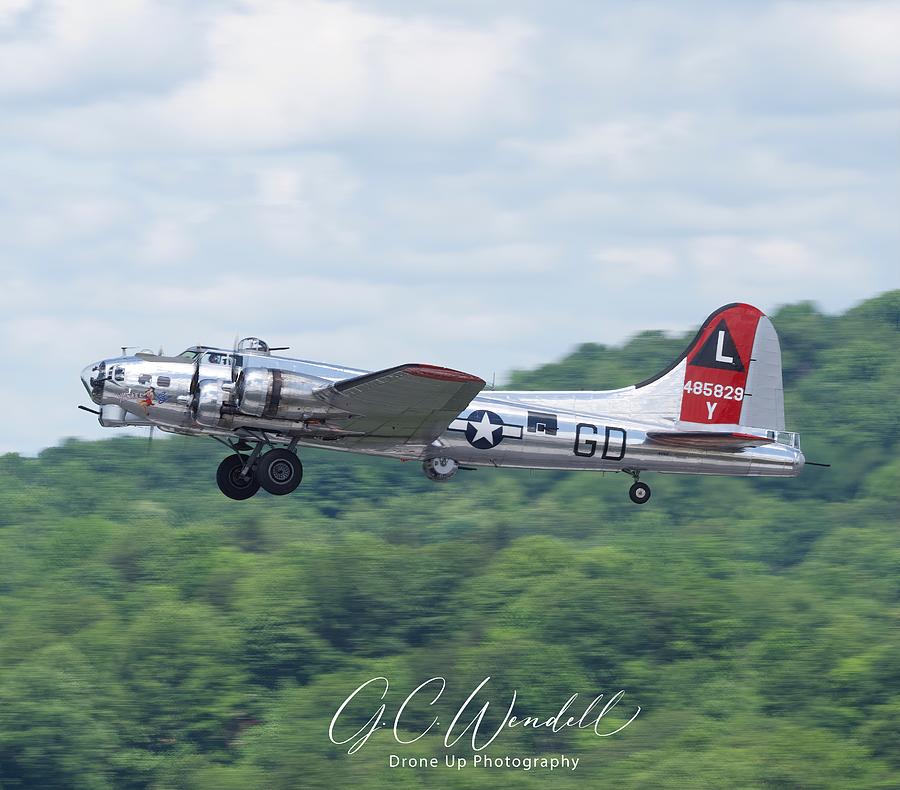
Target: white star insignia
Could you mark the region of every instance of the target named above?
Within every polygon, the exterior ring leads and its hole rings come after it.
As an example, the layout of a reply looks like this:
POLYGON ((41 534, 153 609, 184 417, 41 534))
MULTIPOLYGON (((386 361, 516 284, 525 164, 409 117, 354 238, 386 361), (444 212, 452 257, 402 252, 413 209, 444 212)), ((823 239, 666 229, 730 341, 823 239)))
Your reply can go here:
POLYGON ((469 424, 477 430, 471 441, 473 444, 481 439, 487 440, 490 444, 494 445, 494 437, 497 431, 502 429, 502 425, 493 424, 490 421, 487 413, 484 413, 479 423, 470 420, 469 424))

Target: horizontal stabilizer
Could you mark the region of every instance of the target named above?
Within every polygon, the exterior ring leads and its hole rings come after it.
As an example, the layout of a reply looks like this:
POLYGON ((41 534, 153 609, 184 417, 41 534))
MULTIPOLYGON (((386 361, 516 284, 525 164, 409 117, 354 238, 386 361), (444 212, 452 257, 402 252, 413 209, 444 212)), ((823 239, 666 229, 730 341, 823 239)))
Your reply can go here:
POLYGON ((696 432, 647 432, 648 439, 658 444, 675 447, 728 451, 738 451, 744 448, 753 447, 772 443, 774 439, 742 433, 703 431, 696 432))

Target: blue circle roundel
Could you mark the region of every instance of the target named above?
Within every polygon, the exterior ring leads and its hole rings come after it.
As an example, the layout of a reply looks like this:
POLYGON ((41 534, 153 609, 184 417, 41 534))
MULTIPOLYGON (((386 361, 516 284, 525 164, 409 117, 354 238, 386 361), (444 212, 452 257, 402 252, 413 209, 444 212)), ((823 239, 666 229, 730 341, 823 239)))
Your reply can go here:
POLYGON ((474 448, 484 450, 496 447, 503 439, 503 428, 504 424, 502 418, 494 412, 483 410, 472 411, 468 417, 465 432, 466 439, 474 448))

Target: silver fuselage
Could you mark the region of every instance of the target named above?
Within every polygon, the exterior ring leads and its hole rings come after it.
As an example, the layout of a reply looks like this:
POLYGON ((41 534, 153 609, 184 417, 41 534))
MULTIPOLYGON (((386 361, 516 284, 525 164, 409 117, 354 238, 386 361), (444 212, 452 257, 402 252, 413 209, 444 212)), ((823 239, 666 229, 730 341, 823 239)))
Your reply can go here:
MULTIPOLYGON (((404 459, 451 458, 461 465, 547 469, 771 476, 797 476, 805 463, 796 433, 771 434, 774 441, 760 446, 728 450, 665 446, 648 439, 648 432, 673 427, 629 404, 627 390, 603 392, 533 392, 490 391, 479 394, 431 445, 387 443, 383 438, 324 432, 318 423, 236 415, 229 426, 212 426, 198 422, 191 410, 191 382, 197 368, 195 359, 140 354, 109 359, 84 369, 81 377, 93 401, 101 407, 100 424, 107 426, 153 426, 172 433, 242 438, 250 432, 264 434, 270 443, 290 443, 404 459), (101 387, 90 384, 99 369, 106 373, 101 387), (153 398, 146 399, 148 388, 153 387, 153 398)), ((357 369, 269 355, 204 348, 199 359, 199 378, 204 381, 219 380, 227 387, 234 379, 234 368, 280 368, 320 380, 325 385, 367 373, 357 369)))

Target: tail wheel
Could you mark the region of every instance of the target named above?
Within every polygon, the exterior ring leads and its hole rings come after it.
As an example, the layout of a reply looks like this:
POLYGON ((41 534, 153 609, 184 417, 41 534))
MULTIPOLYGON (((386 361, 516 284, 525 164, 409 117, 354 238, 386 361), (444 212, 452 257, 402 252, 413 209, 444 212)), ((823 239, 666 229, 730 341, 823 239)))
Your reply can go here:
POLYGON ((245 500, 256 494, 260 487, 260 483, 255 477, 251 469, 245 477, 242 473, 245 458, 237 454, 226 457, 220 464, 216 473, 217 484, 224 495, 235 500, 245 500))
POLYGON ((439 457, 425 460, 423 463, 423 470, 426 476, 431 480, 438 482, 445 482, 454 477, 458 470, 459 466, 455 460, 449 458, 439 457))
POLYGON ((256 468, 256 478, 259 484, 268 492, 275 495, 287 495, 296 489, 303 477, 303 469, 299 458, 290 450, 279 448, 268 451, 261 456, 256 468))
POLYGON ((650 487, 645 483, 639 482, 635 482, 629 490, 629 495, 632 501, 637 504, 644 504, 650 499, 651 493, 650 487))

